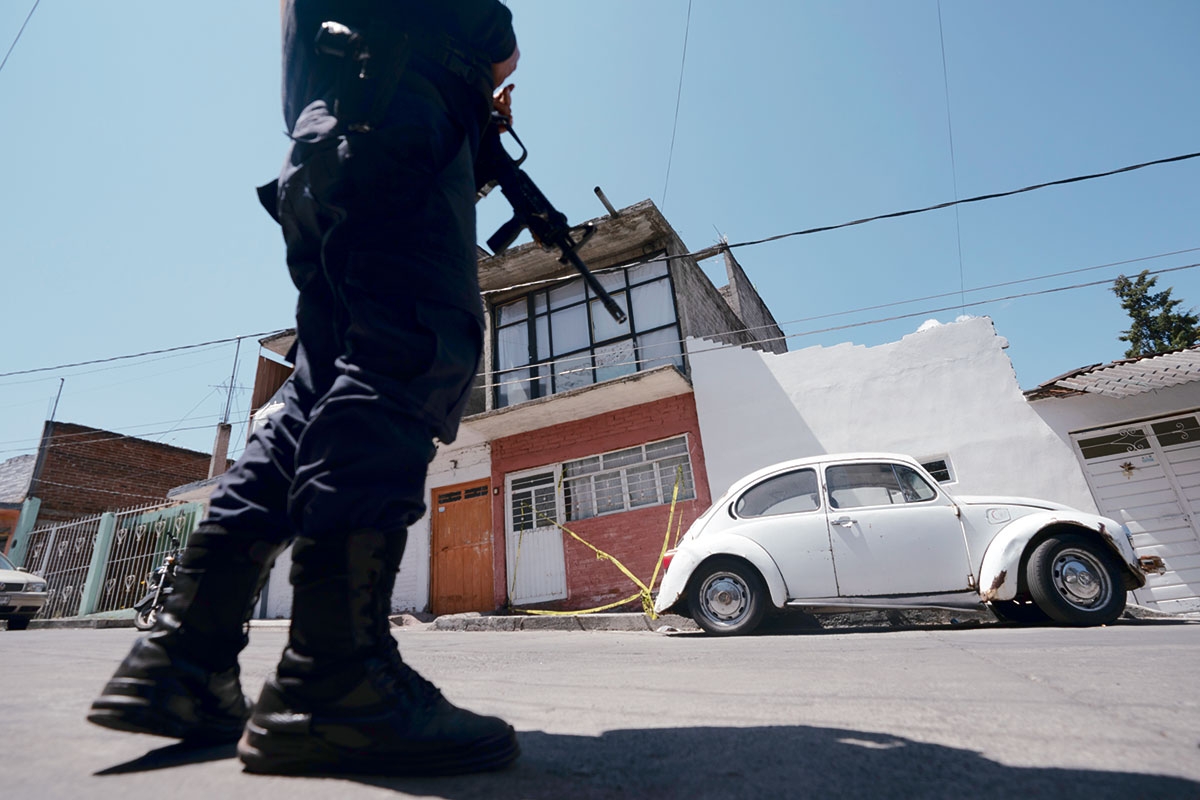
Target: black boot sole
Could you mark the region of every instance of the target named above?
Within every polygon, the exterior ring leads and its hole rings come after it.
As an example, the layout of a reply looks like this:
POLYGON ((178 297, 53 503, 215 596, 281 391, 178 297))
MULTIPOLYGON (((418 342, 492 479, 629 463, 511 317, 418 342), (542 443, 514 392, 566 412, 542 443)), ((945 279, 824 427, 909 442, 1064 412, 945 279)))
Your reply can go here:
POLYGON ((251 773, 288 775, 305 774, 361 774, 418 777, 444 776, 501 770, 513 763, 519 755, 519 747, 515 736, 512 732, 489 739, 444 748, 414 747, 411 751, 395 750, 370 754, 335 746, 314 734, 284 733, 267 730, 250 721, 236 749, 246 771, 251 773))
POLYGON ((151 699, 158 688, 154 681, 123 678, 110 681, 101 695, 93 703, 87 716, 88 722, 113 730, 172 738, 195 744, 219 744, 236 742, 242 734, 245 723, 245 719, 202 715, 193 720, 184 719, 164 709, 161 698, 151 699))

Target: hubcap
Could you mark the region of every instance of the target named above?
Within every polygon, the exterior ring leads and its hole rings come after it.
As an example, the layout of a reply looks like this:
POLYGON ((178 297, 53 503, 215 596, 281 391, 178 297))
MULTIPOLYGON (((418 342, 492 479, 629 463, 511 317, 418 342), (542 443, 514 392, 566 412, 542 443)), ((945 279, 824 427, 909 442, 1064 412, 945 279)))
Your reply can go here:
POLYGON ((735 621, 745 613, 749 600, 749 589, 738 576, 726 572, 722 572, 710 576, 705 583, 702 592, 704 611, 709 618, 717 622, 727 623, 735 621))
POLYGON ((1109 600, 1112 590, 1108 574, 1103 565, 1089 552, 1075 548, 1063 550, 1056 557, 1052 567, 1054 584, 1059 593, 1066 601, 1079 608, 1088 609, 1103 605, 1109 600))

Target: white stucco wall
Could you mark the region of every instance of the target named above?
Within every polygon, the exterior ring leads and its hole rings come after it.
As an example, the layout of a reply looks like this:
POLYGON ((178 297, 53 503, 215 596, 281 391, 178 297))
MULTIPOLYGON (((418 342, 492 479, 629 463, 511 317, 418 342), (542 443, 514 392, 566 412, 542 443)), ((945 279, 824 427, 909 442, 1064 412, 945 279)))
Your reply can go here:
MULTIPOLYGON (((410 527, 405 551, 392 597, 392 612, 425 611, 429 604, 430 570, 430 515, 428 511, 423 518, 410 527)), ((437 454, 430 465, 425 488, 425 496, 427 505, 433 489, 464 482, 490 478, 490 445, 472 441, 469 433, 464 428, 461 439, 451 447, 439 446, 437 454)), ((291 562, 291 551, 289 547, 278 559, 269 579, 265 614, 257 613, 268 618, 287 618, 291 616, 292 590, 288 578, 291 562)))
POLYGON ((1002 494, 1044 497, 1094 512, 1096 507, 1071 448, 1031 409, 1020 390, 1002 339, 989 318, 974 318, 913 333, 896 342, 870 347, 849 344, 812 348, 776 355, 691 338, 687 344, 710 485, 715 498, 740 476, 774 462, 816 454, 868 450, 906 453, 921 459, 949 455, 958 480, 949 490, 961 494, 1002 494))

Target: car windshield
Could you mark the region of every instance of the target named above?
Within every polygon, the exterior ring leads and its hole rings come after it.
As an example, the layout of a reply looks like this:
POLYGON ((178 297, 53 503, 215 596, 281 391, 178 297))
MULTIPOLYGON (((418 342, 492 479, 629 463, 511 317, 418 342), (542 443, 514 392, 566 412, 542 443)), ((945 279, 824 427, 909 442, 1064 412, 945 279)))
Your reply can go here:
POLYGON ((0 553, 0 569, 16 570, 16 566, 2 553, 0 553))

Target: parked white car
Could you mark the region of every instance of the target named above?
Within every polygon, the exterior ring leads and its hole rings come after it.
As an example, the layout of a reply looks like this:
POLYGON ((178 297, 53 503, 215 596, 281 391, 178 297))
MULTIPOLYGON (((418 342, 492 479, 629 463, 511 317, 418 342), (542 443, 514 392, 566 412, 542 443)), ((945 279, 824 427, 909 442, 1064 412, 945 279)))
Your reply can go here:
POLYGON ((31 620, 47 601, 47 584, 44 579, 17 567, 5 556, 0 552, 0 619, 7 620, 7 630, 23 630, 27 628, 31 620))
POLYGON ((732 635, 752 632, 768 610, 794 606, 817 612, 874 609, 989 607, 1000 620, 1101 626, 1117 619, 1126 607, 1126 591, 1144 586, 1147 574, 1164 571, 1160 557, 1136 557, 1127 528, 1113 520, 1047 501, 1012 497, 953 497, 912 458, 896 454, 858 453, 820 456, 776 464, 740 479, 695 522, 669 556, 654 610, 687 613, 709 634, 732 635))

